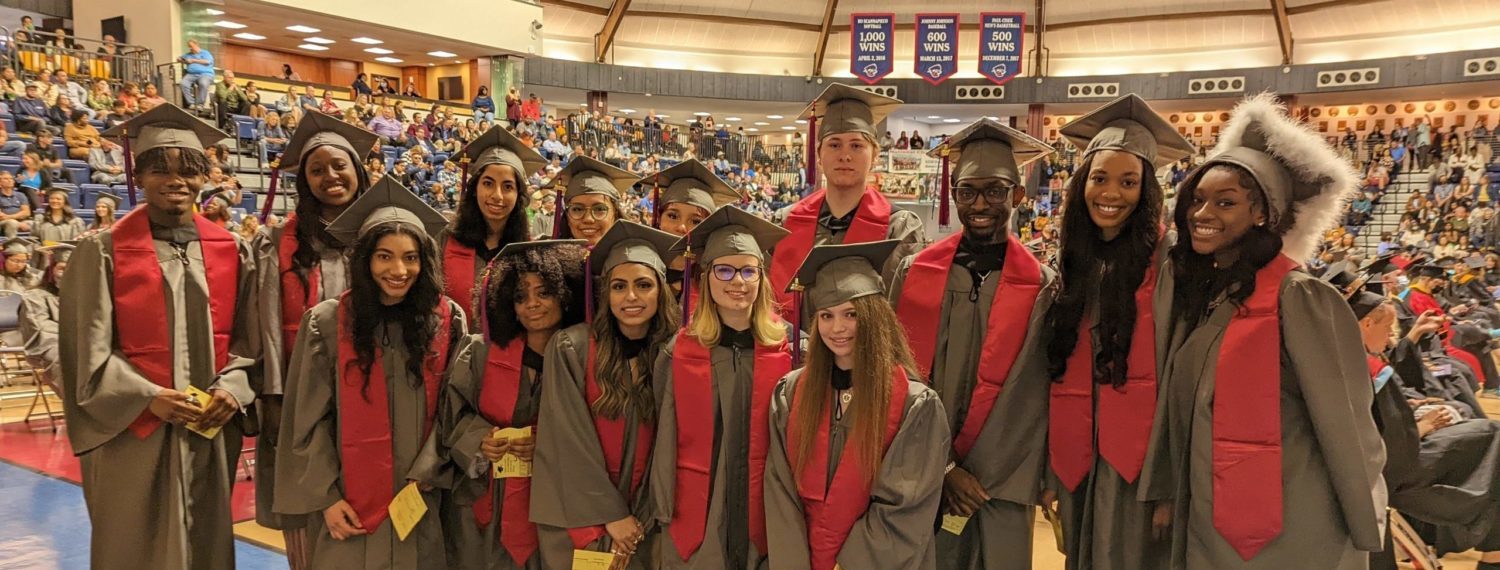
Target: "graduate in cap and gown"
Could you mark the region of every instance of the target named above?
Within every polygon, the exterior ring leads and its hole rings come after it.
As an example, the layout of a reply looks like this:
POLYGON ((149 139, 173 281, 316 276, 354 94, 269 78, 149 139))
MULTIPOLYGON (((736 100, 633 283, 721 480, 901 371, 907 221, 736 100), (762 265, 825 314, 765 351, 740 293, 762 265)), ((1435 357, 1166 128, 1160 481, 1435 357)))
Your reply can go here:
POLYGON ((1069 123, 1062 132, 1084 155, 1065 191, 1058 264, 1063 288, 1047 319, 1052 336, 1046 348, 1052 382, 1048 425, 1049 495, 1057 495, 1068 568, 1109 570, 1165 568, 1170 551, 1169 530, 1171 475, 1166 451, 1150 445, 1159 407, 1159 371, 1166 354, 1170 285, 1162 286, 1158 279, 1170 242, 1162 225, 1164 196, 1155 171, 1192 153, 1193 146, 1135 94, 1120 98, 1069 123))
POLYGON ((937 536, 940 569, 1030 568, 1034 511, 1042 486, 1045 453, 1047 380, 1042 324, 1055 291, 1055 273, 1041 264, 1009 230, 1011 208, 1026 196, 1020 167, 1051 152, 1051 146, 993 120, 983 119, 954 134, 931 153, 953 165, 951 185, 961 229, 901 262, 891 286, 891 296, 922 375, 943 401, 954 444, 946 460, 943 513, 970 519, 959 535, 940 531, 937 536))
POLYGON ((769 567, 778 570, 830 570, 834 569, 929 570, 937 567, 937 542, 933 534, 942 497, 943 475, 951 453, 951 432, 939 394, 922 383, 903 330, 884 293, 886 288, 879 271, 900 242, 888 240, 868 243, 814 247, 790 284, 804 300, 809 315, 807 361, 780 381, 772 395, 769 415, 771 436, 765 478, 769 567))
POLYGON ((1212 156, 1183 182, 1174 220, 1179 237, 1162 279, 1173 278, 1171 351, 1167 365, 1166 427, 1175 468, 1173 566, 1181 568, 1248 569, 1316 568, 1330 570, 1365 569, 1369 552, 1382 549, 1387 490, 1381 472, 1386 455, 1370 411, 1373 392, 1356 319, 1338 290, 1299 269, 1299 260, 1308 260, 1356 186, 1355 171, 1321 138, 1287 116, 1271 95, 1260 95, 1237 105, 1212 156))
POLYGON ((33 238, 41 241, 43 245, 75 240, 85 232, 84 222, 75 215, 71 203, 73 197, 65 188, 51 187, 46 190, 45 197, 46 203, 31 232, 33 238))
POLYGON ((531 201, 527 179, 548 164, 544 158, 503 128, 497 125, 466 146, 463 153, 469 161, 467 168, 468 177, 457 207, 456 219, 439 238, 447 295, 464 306, 473 326, 479 326, 475 292, 483 277, 484 269, 505 246, 530 240, 529 221, 525 213, 531 201))
POLYGON ((449 569, 439 517, 439 489, 452 485, 448 461, 437 454, 434 426, 450 359, 467 334, 463 308, 443 295, 435 236, 448 220, 388 176, 358 197, 325 229, 341 246, 352 247, 348 292, 315 305, 302 319, 288 369, 277 456, 274 510, 281 515, 304 515, 309 569, 449 569), (407 485, 417 485, 427 510, 403 540, 398 536, 388 505, 407 485))
POLYGON ((626 171, 585 155, 573 158, 553 179, 546 187, 557 191, 557 206, 554 213, 554 239, 585 239, 590 248, 594 248, 613 225, 624 219, 623 202, 631 187, 641 179, 626 171))
POLYGON ((95 203, 94 207, 95 217, 93 221, 88 224, 86 230, 80 237, 90 235, 109 228, 116 221, 115 217, 116 213, 124 202, 120 197, 111 192, 99 192, 95 197, 95 203))
POLYGON ((438 450, 464 474, 446 496, 441 514, 450 562, 456 568, 488 570, 542 569, 535 524, 530 521, 531 477, 493 478, 491 465, 508 454, 529 462, 535 447, 535 435, 523 438, 500 437, 500 428, 536 428, 547 346, 557 331, 584 321, 583 266, 586 253, 583 240, 548 240, 510 243, 501 250, 486 271, 477 319, 483 332, 466 338, 453 362, 440 416, 438 450))
MULTIPOLYGON (((711 171, 708 166, 697 160, 689 158, 642 180, 651 184, 654 200, 652 212, 654 217, 652 226, 680 237, 686 235, 722 206, 739 203, 745 196, 711 171)), ((685 259, 681 256, 674 256, 669 263, 668 280, 676 292, 682 292, 685 266, 685 259)), ((691 304, 686 298, 683 303, 691 304)))
POLYGON ((598 281, 587 286, 589 321, 557 332, 546 350, 532 484, 531 518, 537 525, 544 568, 570 568, 574 549, 612 553, 618 557, 628 557, 628 569, 655 568, 646 540, 650 537, 649 496, 646 479, 655 436, 657 408, 653 367, 663 346, 678 328, 679 308, 666 283, 666 258, 677 236, 631 222, 616 222, 590 251, 586 279, 598 281))
POLYGON ((371 184, 362 159, 376 143, 376 134, 321 113, 309 112, 294 132, 278 162, 278 168, 295 171, 296 208, 279 227, 269 227, 251 241, 257 264, 257 318, 261 366, 256 379, 257 401, 255 409, 260 428, 256 443, 256 520, 263 527, 282 530, 291 569, 302 570, 307 566, 305 523, 300 517, 280 515, 272 510, 276 485, 276 461, 283 397, 289 390, 286 379, 304 313, 319 303, 340 297, 351 285, 347 259, 351 247, 338 241, 328 231, 328 225, 352 204, 371 184))
POLYGON ((104 133, 125 138, 133 163, 128 186, 142 190, 143 203, 111 228, 81 240, 69 260, 60 291, 59 349, 68 437, 80 460, 82 485, 92 524, 91 567, 97 569, 232 569, 234 549, 230 497, 243 432, 238 415, 255 400, 249 377, 254 352, 251 312, 254 264, 249 249, 230 233, 193 214, 194 199, 212 166, 203 149, 227 137, 216 128, 172 105, 161 105, 104 133), (212 439, 185 428, 188 423, 203 429, 222 428, 212 439))
POLYGON ((23 293, 22 302, 18 315, 18 329, 23 338, 23 346, 27 360, 32 366, 42 371, 42 378, 58 395, 62 392, 60 363, 58 352, 58 328, 60 316, 59 296, 61 279, 75 246, 72 242, 38 248, 38 252, 46 255, 47 265, 40 285, 23 293))
POLYGON ((1 250, 4 260, 3 267, 0 267, 0 291, 12 291, 21 293, 38 285, 42 278, 42 272, 31 265, 31 259, 35 242, 28 238, 17 237, 6 240, 1 250))
POLYGON ((808 182, 815 190, 788 208, 783 226, 792 233, 774 249, 769 273, 784 319, 794 321, 787 289, 798 268, 814 246, 829 244, 850 244, 895 239, 900 245, 883 267, 877 268, 888 283, 899 261, 919 250, 928 243, 921 218, 913 212, 895 209, 872 181, 872 172, 880 153, 878 126, 902 101, 842 84, 832 84, 801 115, 809 124, 808 182))
POLYGON ((657 437, 650 481, 654 517, 664 528, 655 538, 659 569, 750 570, 765 567, 767 548, 763 485, 769 439, 768 416, 771 395, 778 381, 793 368, 787 328, 776 311, 769 281, 765 277, 766 251, 787 234, 785 229, 727 204, 690 231, 673 249, 689 252, 696 259, 690 286, 698 299, 682 329, 666 344, 656 362, 657 437))

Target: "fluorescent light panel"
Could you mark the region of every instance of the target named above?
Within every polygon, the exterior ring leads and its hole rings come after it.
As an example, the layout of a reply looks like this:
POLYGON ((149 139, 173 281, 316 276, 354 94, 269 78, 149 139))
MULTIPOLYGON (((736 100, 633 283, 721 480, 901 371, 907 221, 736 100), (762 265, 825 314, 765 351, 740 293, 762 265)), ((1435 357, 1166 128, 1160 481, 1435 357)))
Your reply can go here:
POLYGON ((385 48, 372 47, 362 50, 368 53, 379 55, 388 55, 394 53, 393 51, 385 48))
POLYGON ((456 54, 449 52, 438 50, 440 51, 435 51, 427 52, 427 55, 435 57, 446 58, 451 58, 456 56, 456 54))
POLYGON ((325 46, 314 44, 307 44, 305 43, 298 46, 300 48, 305 50, 314 51, 325 51, 329 49, 325 46))
POLYGON ((303 25, 295 25, 284 28, 290 31, 301 33, 317 33, 321 31, 321 29, 311 27, 303 25))
POLYGON ((390 57, 379 57, 374 59, 379 62, 388 63, 402 63, 404 60, 398 58, 390 57))
POLYGON ((351 41, 357 43, 369 45, 376 45, 384 43, 382 40, 366 37, 361 36, 361 37, 352 38, 351 41))
POLYGON ((205 13, 215 16, 220 16, 225 14, 225 11, 209 8, 205 9, 205 13))
POLYGON ((214 23, 213 26, 229 29, 243 29, 249 26, 248 25, 226 20, 221 20, 214 23))
POLYGON ((235 34, 232 36, 239 39, 257 41, 266 39, 266 37, 261 35, 245 32, 235 34))
POLYGON ((336 41, 325 38, 319 37, 308 37, 304 39, 307 43, 311 43, 323 45, 327 45, 336 43, 336 41))

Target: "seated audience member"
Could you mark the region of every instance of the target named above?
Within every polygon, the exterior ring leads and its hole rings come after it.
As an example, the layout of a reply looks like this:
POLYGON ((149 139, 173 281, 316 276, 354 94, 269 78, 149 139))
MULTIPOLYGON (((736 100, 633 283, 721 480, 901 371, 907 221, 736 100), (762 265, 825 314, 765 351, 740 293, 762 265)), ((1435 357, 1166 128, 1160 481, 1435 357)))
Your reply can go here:
POLYGON ((72 120, 64 129, 64 138, 68 151, 69 159, 86 160, 91 150, 99 146, 101 139, 98 129, 92 125, 85 113, 80 110, 74 110, 72 120))
POLYGON ((111 185, 124 184, 126 180, 124 169, 124 158, 122 146, 108 139, 101 139, 101 145, 90 149, 88 160, 92 173, 91 178, 93 183, 111 185))
POLYGON ((9 156, 20 158, 26 149, 26 142, 11 138, 4 124, 0 122, 0 155, 9 156))
POLYGON ((36 134, 49 129, 48 122, 48 107, 40 96, 38 84, 30 83, 25 86, 24 96, 13 102, 12 107, 12 112, 16 121, 18 130, 25 133, 36 134))
POLYGON ((0 170, 0 231, 6 239, 15 237, 18 232, 30 232, 32 216, 31 200, 17 186, 15 175, 8 171, 0 170))
POLYGON ((166 99, 160 95, 158 89, 155 84, 147 83, 144 88, 144 92, 138 102, 139 108, 139 113, 144 113, 149 111, 159 105, 167 103, 166 99))
MULTIPOLYGON (((71 175, 64 167, 61 159, 54 150, 54 136, 51 131, 39 133, 35 141, 28 146, 28 153, 35 153, 40 161, 39 167, 47 173, 50 181, 71 181, 71 175)), ((41 189, 46 186, 33 186, 34 188, 41 189)), ((24 182, 22 186, 28 186, 24 182)))

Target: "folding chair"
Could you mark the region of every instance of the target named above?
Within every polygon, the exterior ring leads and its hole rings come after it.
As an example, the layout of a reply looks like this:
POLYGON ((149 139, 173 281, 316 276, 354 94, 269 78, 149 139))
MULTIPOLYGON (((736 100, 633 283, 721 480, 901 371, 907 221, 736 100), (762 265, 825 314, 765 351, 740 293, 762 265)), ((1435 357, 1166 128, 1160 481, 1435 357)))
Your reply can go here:
POLYGON ((1395 509, 1388 509, 1389 517, 1389 531, 1392 536, 1393 543, 1398 553, 1410 563, 1415 570, 1441 570, 1442 562, 1436 554, 1435 549, 1427 545, 1410 524, 1395 509))

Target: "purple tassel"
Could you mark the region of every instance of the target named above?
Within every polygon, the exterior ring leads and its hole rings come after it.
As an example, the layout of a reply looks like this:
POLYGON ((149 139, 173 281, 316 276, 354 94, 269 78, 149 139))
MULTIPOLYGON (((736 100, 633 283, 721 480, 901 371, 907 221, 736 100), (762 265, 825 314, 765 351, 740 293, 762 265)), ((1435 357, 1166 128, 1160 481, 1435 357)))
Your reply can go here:
POLYGON ((554 213, 554 226, 553 239, 561 239, 564 221, 564 192, 561 189, 556 193, 554 213))
POLYGON ((801 287, 794 284, 792 295, 793 293, 794 322, 792 328, 792 347, 793 369, 801 367, 803 356, 801 337, 802 313, 802 301, 803 293, 801 287))
POLYGON ((692 290, 695 279, 693 277, 694 265, 694 260, 695 256, 690 251, 685 254, 685 260, 683 276, 682 297, 681 307, 682 315, 680 322, 683 326, 687 326, 691 313, 690 301, 692 297, 692 290))
POLYGON ((938 215, 939 228, 947 228, 950 224, 950 215, 949 210, 950 198, 950 165, 947 157, 949 151, 945 144, 944 149, 941 153, 941 187, 939 208, 938 215))
POLYGON ((128 129, 126 125, 124 135, 122 138, 125 166, 126 182, 128 193, 129 204, 133 209, 137 204, 137 200, 133 175, 133 157, 128 129))
POLYGON ((487 309, 490 280, 495 266, 493 262, 487 266, 482 280, 481 289, 478 295, 478 314, 485 341, 491 340, 490 331, 490 326, 487 316, 487 309))
POLYGON ((652 216, 652 227, 659 229, 662 213, 662 205, 661 201, 662 195, 661 189, 659 185, 653 185, 652 216))
POLYGON ((460 161, 461 171, 461 176, 460 185, 466 186, 468 182, 470 159, 466 153, 460 161))
POLYGON ((259 217, 261 223, 265 224, 271 213, 274 202, 278 195, 278 185, 280 177, 279 160, 273 166, 268 190, 266 203, 262 206, 262 211, 259 217))
POLYGON ((591 323, 594 310, 595 301, 594 296, 594 285, 590 262, 586 255, 584 260, 585 312, 585 321, 591 323))
POLYGON ((817 156, 816 152, 817 144, 817 118, 815 113, 808 119, 808 139, 806 143, 806 168, 807 178, 806 185, 810 188, 815 188, 819 186, 819 182, 816 162, 817 156))

